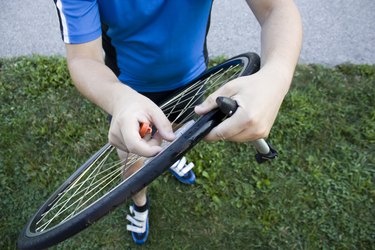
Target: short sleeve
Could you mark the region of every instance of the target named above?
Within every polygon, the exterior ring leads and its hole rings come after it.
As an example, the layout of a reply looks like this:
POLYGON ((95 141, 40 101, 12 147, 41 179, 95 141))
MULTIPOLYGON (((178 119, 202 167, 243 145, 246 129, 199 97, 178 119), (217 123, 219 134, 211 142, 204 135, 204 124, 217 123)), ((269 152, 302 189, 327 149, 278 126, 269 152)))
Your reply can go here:
POLYGON ((100 17, 97 0, 54 0, 56 6, 59 19, 60 23, 60 27, 62 38, 65 43, 72 44, 78 44, 88 42, 97 39, 101 34, 101 26, 100 17))

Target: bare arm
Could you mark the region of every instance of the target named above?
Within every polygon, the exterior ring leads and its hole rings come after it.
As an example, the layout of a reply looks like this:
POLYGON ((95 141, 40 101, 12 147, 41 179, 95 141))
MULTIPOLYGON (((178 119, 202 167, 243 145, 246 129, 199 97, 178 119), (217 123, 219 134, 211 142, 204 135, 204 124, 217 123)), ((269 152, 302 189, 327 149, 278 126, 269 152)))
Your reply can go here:
POLYGON ((238 78, 230 82, 208 97, 201 106, 196 107, 197 114, 204 114, 216 106, 215 100, 217 96, 228 96, 236 100, 239 105, 239 108, 234 115, 213 129, 205 139, 215 141, 223 138, 233 141, 250 141, 262 138, 267 137, 277 116, 278 111, 285 96, 289 88, 298 59, 301 47, 302 35, 301 20, 297 9, 292 0, 247 0, 248 4, 255 15, 261 26, 261 59, 262 63, 261 68, 257 73, 252 75, 238 78))
POLYGON ((74 83, 76 87, 84 96, 107 112, 112 115, 112 120, 109 132, 109 142, 120 149, 133 152, 145 156, 153 156, 161 150, 155 141, 144 141, 139 134, 139 123, 144 122, 153 124, 157 127, 160 134, 164 139, 170 140, 174 138, 171 126, 168 120, 159 108, 152 102, 118 80, 116 76, 104 63, 101 40, 101 37, 93 41, 82 44, 67 44, 67 58, 69 70, 74 83))
POLYGON ((83 44, 66 44, 68 65, 71 76, 76 87, 84 96, 110 114, 114 114, 115 105, 114 101, 121 97, 116 97, 116 95, 125 94, 132 91, 129 87, 119 82, 116 76, 106 65, 105 67, 101 41, 101 37, 93 41, 83 44))
POLYGON ((247 0, 248 4, 255 15, 262 28, 261 35, 261 51, 262 65, 263 69, 273 71, 285 79, 284 85, 285 83, 286 92, 289 87, 300 53, 302 40, 302 27, 299 12, 292 0, 247 0))

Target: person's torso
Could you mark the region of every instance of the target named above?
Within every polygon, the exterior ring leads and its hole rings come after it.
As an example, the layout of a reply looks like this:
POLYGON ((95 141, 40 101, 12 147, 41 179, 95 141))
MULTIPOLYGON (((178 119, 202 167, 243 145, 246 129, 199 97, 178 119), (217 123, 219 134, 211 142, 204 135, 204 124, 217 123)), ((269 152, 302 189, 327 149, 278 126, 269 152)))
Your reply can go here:
POLYGON ((206 67, 205 43, 212 2, 211 0, 110 0, 98 0, 101 23, 107 27, 103 35, 104 46, 107 56, 118 69, 118 76, 121 81, 139 91, 146 92, 153 92, 169 90, 184 85, 204 71, 206 67))

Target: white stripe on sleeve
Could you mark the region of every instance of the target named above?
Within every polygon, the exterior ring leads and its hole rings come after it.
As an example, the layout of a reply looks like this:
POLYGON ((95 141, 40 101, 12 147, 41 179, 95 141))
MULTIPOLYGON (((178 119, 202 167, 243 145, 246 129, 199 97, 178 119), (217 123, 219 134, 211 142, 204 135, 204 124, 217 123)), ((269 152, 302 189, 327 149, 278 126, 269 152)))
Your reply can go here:
POLYGON ((63 8, 61 0, 57 0, 56 3, 56 5, 59 10, 61 20, 61 24, 63 28, 63 39, 65 43, 70 43, 68 28, 67 20, 66 19, 65 15, 63 11, 63 8))

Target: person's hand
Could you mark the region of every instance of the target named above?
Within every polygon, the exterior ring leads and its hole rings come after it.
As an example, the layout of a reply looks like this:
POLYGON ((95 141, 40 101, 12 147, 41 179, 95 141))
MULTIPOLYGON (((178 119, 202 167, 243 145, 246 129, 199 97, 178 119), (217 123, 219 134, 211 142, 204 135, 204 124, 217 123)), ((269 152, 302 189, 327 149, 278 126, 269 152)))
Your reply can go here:
POLYGON ((288 88, 289 84, 286 80, 261 70, 254 74, 249 76, 240 77, 229 82, 210 95, 201 105, 195 107, 195 112, 200 115, 204 114, 216 107, 217 107, 216 100, 217 96, 225 96, 236 100, 239 106, 236 112, 229 118, 225 120, 211 131, 204 139, 208 141, 226 140, 238 142, 254 141, 254 140, 267 137, 276 118, 277 114, 288 88))
POLYGON ((160 146, 161 139, 170 141, 174 139, 175 136, 169 121, 159 107, 149 99, 140 94, 135 91, 130 89, 125 93, 121 94, 118 100, 114 100, 114 108, 109 133, 109 140, 110 144, 121 150, 147 157, 154 156, 163 149, 160 146), (146 140, 142 138, 139 132, 141 123, 146 123, 151 124, 156 127, 157 131, 151 140, 146 140))

